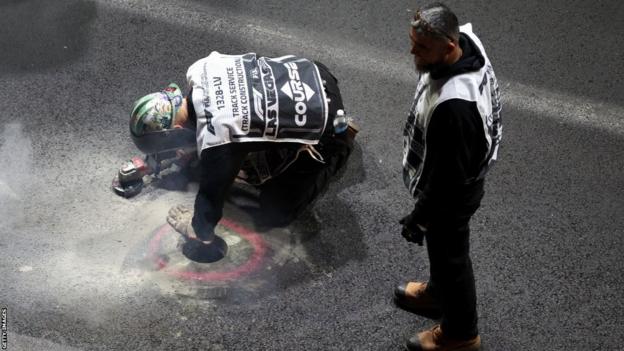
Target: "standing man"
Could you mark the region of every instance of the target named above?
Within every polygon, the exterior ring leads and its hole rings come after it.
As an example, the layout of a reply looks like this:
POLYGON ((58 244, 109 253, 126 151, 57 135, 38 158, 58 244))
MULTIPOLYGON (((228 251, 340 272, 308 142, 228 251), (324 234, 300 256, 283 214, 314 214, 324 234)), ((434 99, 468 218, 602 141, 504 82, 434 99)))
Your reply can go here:
POLYGON ((484 176, 496 158, 502 130, 498 84, 493 69, 480 40, 473 32, 470 24, 459 27, 456 15, 446 6, 435 2, 416 11, 410 29, 411 48, 419 78, 415 96, 404 131, 403 179, 416 201, 413 211, 401 220, 403 237, 422 246, 425 237, 430 266, 429 282, 409 282, 398 285, 395 290, 395 301, 399 307, 419 314, 441 317, 441 323, 410 338, 406 345, 408 350, 479 350, 481 344, 477 326, 476 297, 474 277, 469 252, 469 220, 478 208, 484 193, 484 176))

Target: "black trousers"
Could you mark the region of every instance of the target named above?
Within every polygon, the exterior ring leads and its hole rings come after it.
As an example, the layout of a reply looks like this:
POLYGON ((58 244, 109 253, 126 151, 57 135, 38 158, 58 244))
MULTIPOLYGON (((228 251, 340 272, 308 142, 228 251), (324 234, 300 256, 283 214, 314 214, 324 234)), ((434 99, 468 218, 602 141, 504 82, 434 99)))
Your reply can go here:
POLYGON ((345 165, 352 150, 351 141, 347 139, 346 132, 332 137, 328 137, 315 147, 322 155, 325 163, 319 163, 307 154, 300 155, 296 162, 280 175, 269 180, 260 187, 260 206, 266 221, 274 225, 285 225, 295 219, 326 187, 332 177, 345 165))
MULTIPOLYGON (((309 156, 304 154, 283 173, 263 185, 261 189, 260 202, 261 207, 269 211, 273 217, 288 221, 301 212, 325 187, 330 179, 346 162, 350 154, 352 146, 345 133, 333 135, 333 120, 338 109, 344 109, 336 78, 320 63, 316 62, 325 84, 326 92, 329 99, 328 123, 325 133, 316 147, 325 160, 325 164, 312 160, 309 156)), ((299 144, 266 142, 243 142, 226 144, 205 149, 201 154, 199 168, 199 189, 195 201, 192 225, 198 237, 203 240, 210 240, 214 235, 214 228, 222 217, 225 198, 248 153, 280 147, 299 147, 299 144)))
POLYGON ((438 299, 441 304, 443 314, 441 324, 443 332, 450 337, 460 339, 472 338, 478 334, 475 281, 470 254, 469 238, 470 234, 469 222, 471 217, 478 208, 483 197, 483 180, 474 185, 465 198, 466 202, 462 212, 432 223, 425 234, 430 266, 430 277, 427 288, 429 293, 438 299))

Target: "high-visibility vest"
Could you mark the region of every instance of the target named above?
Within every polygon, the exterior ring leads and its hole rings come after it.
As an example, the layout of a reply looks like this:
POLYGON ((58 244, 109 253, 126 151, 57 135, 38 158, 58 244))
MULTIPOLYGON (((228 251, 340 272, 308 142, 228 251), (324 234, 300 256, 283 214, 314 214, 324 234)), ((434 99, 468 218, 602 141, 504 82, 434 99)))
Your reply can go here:
POLYGON ((256 57, 255 52, 241 55, 227 55, 215 52, 191 65, 187 73, 187 81, 193 90, 192 101, 197 118, 197 146, 199 154, 203 149, 231 142, 271 141, 278 142, 292 142, 304 144, 317 144, 325 129, 328 117, 328 102, 319 71, 314 63, 306 59, 290 56, 276 58, 256 57))
POLYGON ((479 39, 472 31, 472 24, 467 24, 460 27, 460 32, 466 34, 478 48, 485 60, 484 66, 479 70, 460 74, 444 79, 435 80, 431 78, 429 73, 421 73, 415 96, 404 131, 403 146, 403 181, 415 198, 419 194, 419 188, 418 183, 423 170, 426 153, 426 143, 427 129, 432 115, 438 105, 451 99, 460 99, 476 103, 483 125, 485 140, 487 147, 486 155, 482 161, 479 173, 465 182, 470 183, 483 178, 490 167, 497 158, 497 153, 502 134, 501 113, 501 104, 498 83, 491 64, 479 39))

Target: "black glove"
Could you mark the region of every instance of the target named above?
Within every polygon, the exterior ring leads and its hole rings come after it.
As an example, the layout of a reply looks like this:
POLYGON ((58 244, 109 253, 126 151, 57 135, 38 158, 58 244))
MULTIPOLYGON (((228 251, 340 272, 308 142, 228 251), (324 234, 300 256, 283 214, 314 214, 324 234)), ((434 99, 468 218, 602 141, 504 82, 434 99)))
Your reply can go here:
POLYGON ((411 242, 416 243, 420 246, 423 246, 423 242, 425 233, 421 228, 413 217, 413 214, 409 214, 400 220, 399 223, 403 225, 402 229, 401 234, 407 241, 411 242))

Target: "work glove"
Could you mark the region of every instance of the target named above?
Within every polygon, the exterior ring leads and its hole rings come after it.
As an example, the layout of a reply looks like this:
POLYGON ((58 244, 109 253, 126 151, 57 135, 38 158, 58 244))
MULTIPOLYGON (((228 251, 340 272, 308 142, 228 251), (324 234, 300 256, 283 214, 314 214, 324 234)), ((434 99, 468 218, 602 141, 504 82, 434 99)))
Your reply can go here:
POLYGON ((426 228, 416 222, 412 213, 401 219, 398 223, 402 224, 402 228, 401 235, 409 242, 417 243, 419 246, 423 246, 423 242, 426 230, 426 228))
POLYGON ((193 215, 193 211, 182 205, 176 205, 169 210, 167 218, 167 222, 179 233, 187 239, 196 239, 196 235, 191 224, 193 215))
POLYGON ((212 243, 215 237, 214 232, 205 240, 198 237, 192 225, 193 211, 185 206, 183 205, 175 205, 168 211, 167 222, 188 241, 198 241, 205 245, 208 245, 212 243))

